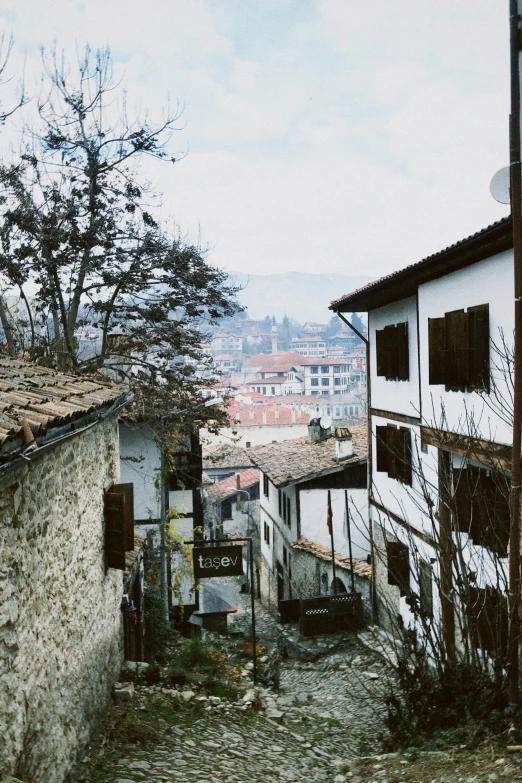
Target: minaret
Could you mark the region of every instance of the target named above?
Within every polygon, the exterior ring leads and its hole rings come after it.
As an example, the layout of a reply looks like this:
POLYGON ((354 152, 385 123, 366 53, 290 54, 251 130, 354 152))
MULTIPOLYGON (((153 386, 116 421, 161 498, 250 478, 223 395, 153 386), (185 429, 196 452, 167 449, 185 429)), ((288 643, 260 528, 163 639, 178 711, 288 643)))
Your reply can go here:
POLYGON ((277 327, 274 323, 271 328, 271 336, 272 348, 271 350, 272 354, 277 354, 278 347, 277 344, 277 327))

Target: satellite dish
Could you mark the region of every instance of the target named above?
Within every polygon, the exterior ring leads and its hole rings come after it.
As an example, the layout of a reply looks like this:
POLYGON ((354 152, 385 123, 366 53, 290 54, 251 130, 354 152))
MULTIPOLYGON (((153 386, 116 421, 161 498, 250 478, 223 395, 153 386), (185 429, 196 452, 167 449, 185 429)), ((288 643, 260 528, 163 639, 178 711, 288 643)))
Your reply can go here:
POLYGON ((323 416, 320 420, 320 426, 324 429, 328 429, 332 426, 332 421, 331 417, 327 416, 323 416))
POLYGON ((504 204, 510 204, 510 166, 500 169, 493 177, 490 184, 490 193, 497 202, 504 204))

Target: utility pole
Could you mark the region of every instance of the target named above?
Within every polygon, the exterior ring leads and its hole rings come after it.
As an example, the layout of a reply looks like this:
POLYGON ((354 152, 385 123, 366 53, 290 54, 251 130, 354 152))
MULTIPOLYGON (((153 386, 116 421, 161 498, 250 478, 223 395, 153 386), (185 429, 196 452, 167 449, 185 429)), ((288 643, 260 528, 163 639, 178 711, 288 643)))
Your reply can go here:
POLYGON ((510 707, 518 706, 519 697, 520 575, 520 527, 521 493, 522 409, 522 191, 521 164, 521 24, 522 0, 510 0, 510 44, 511 88, 510 143, 510 195, 513 236, 514 270, 514 390, 513 434, 510 498, 509 614, 509 633, 508 646, 510 707))

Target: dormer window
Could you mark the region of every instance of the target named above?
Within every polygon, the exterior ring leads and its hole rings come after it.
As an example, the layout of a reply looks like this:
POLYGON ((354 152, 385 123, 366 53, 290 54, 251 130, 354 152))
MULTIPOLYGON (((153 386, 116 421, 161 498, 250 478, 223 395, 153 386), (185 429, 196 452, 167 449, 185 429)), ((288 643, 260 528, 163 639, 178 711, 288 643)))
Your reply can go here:
POLYGON ((404 322, 393 325, 389 325, 380 330, 376 330, 376 345, 377 375, 382 376, 391 381, 409 381, 408 322, 404 322))

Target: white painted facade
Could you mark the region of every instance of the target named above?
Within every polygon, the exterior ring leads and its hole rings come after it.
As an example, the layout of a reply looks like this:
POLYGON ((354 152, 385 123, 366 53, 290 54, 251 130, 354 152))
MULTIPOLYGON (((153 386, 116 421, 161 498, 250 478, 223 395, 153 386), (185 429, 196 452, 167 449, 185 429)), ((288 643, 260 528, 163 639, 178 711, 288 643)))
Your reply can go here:
POLYGON ((204 428, 200 430, 200 440, 203 445, 214 445, 231 444, 245 448, 288 440, 306 436, 308 432, 308 424, 294 424, 247 426, 225 427, 220 429, 218 434, 212 433, 204 428))
MULTIPOLYGON (((321 489, 301 489, 300 494, 300 515, 301 519, 300 530, 301 536, 314 543, 331 548, 330 534, 327 525, 327 490, 321 489)), ((370 546, 368 530, 368 498, 366 489, 348 489, 347 494, 353 557, 365 561, 370 553, 370 546)), ((349 555, 349 546, 345 507, 345 491, 341 489, 332 489, 331 494, 331 499, 333 518, 333 534, 335 551, 341 554, 349 555)))
POLYGON ((341 394, 347 391, 351 382, 348 365, 344 359, 331 359, 331 362, 323 362, 316 364, 311 363, 303 366, 304 395, 314 395, 341 394))
MULTIPOLYGON (((433 601, 435 621, 439 618, 440 606, 436 584, 438 572, 438 550, 427 543, 426 537, 438 537, 437 523, 430 516, 423 494, 420 478, 425 478, 436 507, 438 500, 438 449, 430 445, 421 448, 421 425, 507 445, 511 443, 511 428, 495 408, 493 394, 445 390, 445 385, 429 385, 429 359, 428 318, 442 318, 447 312, 485 304, 489 304, 490 350, 490 366, 492 382, 500 398, 509 399, 509 392, 501 360, 493 347, 501 345, 503 337, 512 346, 513 322, 513 252, 506 251, 418 286, 418 294, 370 311, 369 322, 371 391, 370 408, 378 413, 371 416, 373 449, 372 478, 372 497, 385 511, 373 506, 370 510, 371 521, 387 533, 388 537, 416 547, 417 556, 432 564, 434 575, 433 601), (377 470, 376 427, 388 424, 411 428, 413 477, 411 488, 377 470), (400 322, 408 322, 409 379, 405 381, 390 381, 377 375, 375 331, 400 322), (410 529, 393 520, 394 515, 408 524, 410 529)), ((476 573, 476 586, 481 587, 497 584, 492 556, 486 548, 476 546, 462 533, 462 556, 467 567, 476 573)), ((413 625, 413 616, 406 601, 402 596, 399 612, 406 627, 413 625)), ((417 571, 414 563, 411 568, 410 587, 418 593, 417 571)), ((507 560, 500 562, 500 567, 507 575, 507 560)), ((377 589, 386 589, 382 582, 377 579, 377 589)), ((457 467, 459 458, 453 455, 453 464, 457 467)))

